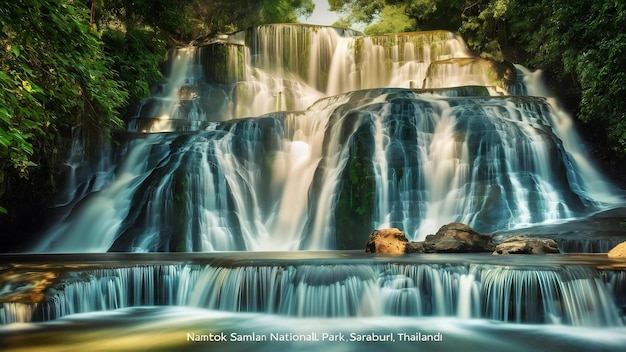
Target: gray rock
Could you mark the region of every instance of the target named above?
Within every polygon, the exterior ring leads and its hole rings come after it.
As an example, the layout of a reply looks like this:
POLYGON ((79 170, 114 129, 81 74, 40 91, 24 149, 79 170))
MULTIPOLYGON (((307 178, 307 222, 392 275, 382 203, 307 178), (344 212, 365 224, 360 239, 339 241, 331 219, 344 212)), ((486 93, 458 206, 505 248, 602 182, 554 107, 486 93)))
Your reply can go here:
POLYGON ((534 237, 527 235, 521 235, 512 237, 497 245, 493 253, 494 255, 507 254, 537 254, 560 253, 557 242, 551 239, 538 237, 534 237))
POLYGON ((427 253, 460 253, 483 252, 490 252, 494 250, 493 240, 491 235, 482 234, 477 232, 467 225, 460 223, 451 223, 441 227, 436 234, 426 236, 424 243, 424 251, 427 253))
POLYGON ((424 247, 424 243, 422 242, 415 242, 411 241, 406 244, 405 249, 405 253, 423 253, 425 252, 424 247))

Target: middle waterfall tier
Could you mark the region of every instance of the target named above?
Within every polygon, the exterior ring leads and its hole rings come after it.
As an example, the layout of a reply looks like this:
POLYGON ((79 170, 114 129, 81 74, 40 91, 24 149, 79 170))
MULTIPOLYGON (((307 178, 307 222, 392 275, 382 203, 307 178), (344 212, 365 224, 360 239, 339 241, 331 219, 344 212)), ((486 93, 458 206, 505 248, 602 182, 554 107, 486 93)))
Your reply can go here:
POLYGON ((406 231, 410 239, 419 240, 451 221, 465 222, 482 233, 577 217, 600 205, 584 181, 589 176, 578 169, 553 126, 558 116, 543 97, 489 97, 478 86, 460 89, 421 91, 398 88, 361 90, 319 100, 306 111, 274 113, 252 119, 239 119, 212 124, 207 130, 190 134, 150 134, 134 140, 128 147, 128 158, 119 168, 115 184, 87 199, 78 210, 83 214, 57 227, 44 250, 71 252, 78 248, 83 252, 116 251, 191 251, 347 249, 362 248, 367 235, 376 227, 397 227, 406 231))
POLYGON ((541 96, 538 75, 511 64, 473 57, 459 36, 443 31, 423 32, 374 37, 365 37, 328 27, 279 24, 257 27, 205 46, 177 50, 167 71, 168 81, 128 120, 128 131, 117 134, 125 140, 115 173, 103 178, 110 183, 95 182, 90 194, 65 203, 77 206, 45 235, 35 252, 175 251, 314 250, 362 248, 373 228, 396 227, 406 232, 409 240, 421 240, 449 222, 463 222, 484 233, 579 218, 624 202, 593 166, 572 126, 572 121, 551 98, 541 96))

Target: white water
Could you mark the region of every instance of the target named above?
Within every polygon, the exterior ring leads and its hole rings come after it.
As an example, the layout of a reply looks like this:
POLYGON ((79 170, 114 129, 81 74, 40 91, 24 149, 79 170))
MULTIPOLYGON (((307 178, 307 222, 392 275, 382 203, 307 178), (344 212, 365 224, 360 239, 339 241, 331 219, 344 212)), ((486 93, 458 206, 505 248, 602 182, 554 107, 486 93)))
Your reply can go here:
POLYGON ((98 349, 114 351, 153 351, 157 350, 174 351, 260 351, 269 352, 279 350, 318 351, 365 351, 370 350, 419 351, 483 351, 502 350, 518 352, 535 351, 622 351, 626 340, 623 328, 578 327, 534 324, 523 325, 486 321, 433 317, 417 319, 410 317, 345 318, 341 319, 295 318, 249 313, 231 313, 182 307, 142 307, 76 315, 48 323, 12 325, 0 328, 0 340, 5 351, 81 351, 98 349), (373 334, 392 334, 394 341, 384 342, 348 341, 351 335, 373 334), (204 335, 211 333, 218 335, 223 332, 228 337, 227 342, 192 342, 187 340, 187 334, 204 335), (399 334, 413 335, 417 333, 428 335, 442 334, 442 341, 419 342, 401 341, 399 334), (270 341, 271 334, 284 336, 309 335, 314 333, 320 341, 270 341), (254 333, 258 336, 265 336, 267 341, 230 341, 231 333, 250 336, 254 333), (321 341, 324 332, 328 336, 343 334, 347 341, 321 341))
POLYGON ((128 155, 117 172, 116 178, 107 187, 96 193, 92 194, 84 201, 77 214, 73 214, 65 221, 53 227, 35 251, 39 252, 54 248, 58 252, 75 252, 79 243, 81 252, 102 252, 107 250, 118 235, 118 230, 123 218, 128 212, 134 192, 147 175, 146 173, 147 161, 145 157, 151 144, 160 137, 153 136, 145 139, 136 141, 130 146, 128 155))
POLYGON ((571 159, 574 164, 574 169, 580 172, 576 175, 577 180, 580 184, 580 191, 588 194, 589 198, 600 203, 609 204, 622 204, 624 200, 620 194, 621 192, 602 175, 586 151, 584 143, 576 131, 571 116, 561 107, 559 103, 553 95, 549 93, 542 79, 540 70, 532 72, 522 66, 518 65, 517 67, 523 74, 524 82, 528 90, 528 94, 532 96, 538 96, 547 98, 554 111, 550 116, 552 125, 558 131, 558 135, 562 140, 566 150, 571 159))
MULTIPOLYGON (((602 326, 623 326, 623 321, 613 295, 615 279, 604 283, 599 272, 594 269, 575 265, 564 267, 512 267, 476 264, 461 265, 425 264, 303 264, 295 263, 286 265, 235 266, 166 264, 85 270, 63 275, 58 283, 49 290, 43 302, 30 305, 26 304, 4 303, 1 310, 2 323, 54 320, 70 314, 134 307, 159 305, 196 307, 222 311, 266 313, 294 317, 311 318, 407 316, 420 317, 436 316, 457 317, 463 319, 491 319, 505 322, 555 324, 595 327, 602 326)), ((617 278, 616 274, 605 272, 608 279, 617 278)))
MULTIPOLYGON (((166 109, 152 116, 140 115, 130 121, 128 130, 147 132, 194 132, 187 135, 148 139, 131 144, 112 184, 80 204, 71 217, 52 228, 35 250, 57 252, 150 251, 201 251, 334 249, 346 228, 336 229, 341 185, 354 170, 347 169, 357 142, 373 146, 371 155, 358 155, 372 160, 376 184, 370 229, 397 226, 417 241, 447 223, 460 220, 484 232, 569 220, 622 202, 584 154, 569 117, 556 107, 553 99, 507 96, 507 77, 494 78, 494 63, 472 57, 460 37, 441 31, 368 38, 341 34, 334 29, 271 24, 252 31, 253 42, 242 48, 238 35, 226 44, 228 55, 242 55, 241 80, 216 84, 205 81, 207 59, 191 47, 180 51, 172 66, 171 76, 163 91, 143 105, 160 104, 166 109), (479 84, 496 96, 475 96, 476 90, 455 88, 479 84), (380 87, 406 87, 402 89, 372 89, 380 87), (305 111, 276 113, 284 109, 305 111), (408 87, 425 87, 423 92, 408 87), (363 137, 368 128, 372 136, 363 137)), ((535 74, 524 72, 524 81, 529 95, 544 97, 535 74)), ((228 59, 228 67, 237 67, 238 57, 228 59)), ((354 234, 364 238, 370 233, 354 234)))

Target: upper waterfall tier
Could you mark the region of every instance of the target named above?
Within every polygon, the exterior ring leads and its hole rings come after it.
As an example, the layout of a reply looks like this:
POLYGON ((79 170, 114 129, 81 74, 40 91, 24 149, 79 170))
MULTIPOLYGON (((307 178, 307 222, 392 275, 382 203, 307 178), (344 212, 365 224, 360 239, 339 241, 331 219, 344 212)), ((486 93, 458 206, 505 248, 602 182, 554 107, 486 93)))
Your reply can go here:
POLYGON ((281 24, 256 27, 224 37, 217 41, 197 47, 184 48, 173 53, 169 69, 169 80, 154 97, 147 100, 130 120, 129 129, 133 131, 154 132, 194 130, 204 129, 209 121, 219 121, 260 115, 281 110, 304 110, 318 99, 355 90, 386 87, 421 88, 435 89, 475 85, 489 87, 491 94, 508 94, 517 88, 516 69, 509 63, 501 63, 474 57, 460 37, 453 33, 445 31, 419 32, 367 37, 329 27, 281 24))

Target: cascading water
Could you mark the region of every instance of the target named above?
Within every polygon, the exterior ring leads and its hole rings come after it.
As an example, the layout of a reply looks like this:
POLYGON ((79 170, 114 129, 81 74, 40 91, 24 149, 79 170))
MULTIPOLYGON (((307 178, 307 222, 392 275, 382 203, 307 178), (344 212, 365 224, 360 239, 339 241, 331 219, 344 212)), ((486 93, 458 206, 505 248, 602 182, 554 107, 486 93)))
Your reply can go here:
POLYGON ((129 118, 129 132, 142 134, 127 150, 126 163, 109 187, 75 211, 79 214, 56 226, 36 250, 49 252, 278 250, 358 248, 372 229, 379 227, 399 227, 413 239, 422 239, 447 222, 462 221, 482 232, 490 232, 576 218, 622 201, 593 168, 572 136, 571 120, 537 89, 533 74, 511 65, 472 57, 460 37, 441 31, 364 38, 353 32, 313 26, 268 25, 230 36, 228 40, 196 48, 179 49, 172 62, 169 81, 158 94, 144 102, 137 116, 129 118), (85 227, 98 222, 106 233, 84 237, 85 227))
POLYGON ((562 324, 574 326, 622 326, 624 322, 614 301, 614 291, 624 287, 621 272, 601 271, 578 264, 564 268, 505 266, 485 264, 447 264, 425 263, 420 265, 400 263, 325 263, 230 266, 227 260, 208 265, 188 264, 169 264, 88 270, 62 275, 57 284, 48 290, 48 297, 36 304, 22 304, 4 303, 0 323, 54 320, 69 314, 117 309, 140 306, 186 306, 224 311, 265 313, 304 318, 411 316, 415 317, 444 316, 468 319, 491 319, 506 322, 533 324, 562 324))
MULTIPOLYGON (((599 257, 542 256, 537 258, 472 255, 365 256, 361 249, 374 228, 398 227, 416 241, 451 221, 465 222, 480 232, 510 231, 579 218, 622 203, 613 187, 602 178, 584 152, 568 117, 540 84, 538 75, 518 66, 474 57, 457 35, 441 31, 365 37, 356 32, 325 27, 283 24, 262 26, 228 36, 210 44, 180 49, 172 54, 167 81, 129 117, 118 154, 108 157, 91 175, 70 171, 70 188, 59 203, 63 215, 32 251, 96 253, 4 258, 0 271, 0 324, 0 346, 58 347, 57 332, 64 337, 62 349, 93 350, 94 335, 100 349, 137 348, 182 350, 206 350, 206 344, 187 344, 227 333, 231 342, 209 345, 218 350, 276 350, 268 341, 280 341, 281 348, 363 350, 376 338, 377 347, 396 350, 443 349, 433 341, 445 341, 444 349, 570 350, 575 348, 620 351, 626 341, 624 314, 626 305, 623 264, 599 257), (86 321, 108 331, 95 333, 86 321), (188 252, 130 254, 105 252, 188 252)), ((560 239, 560 247, 578 250, 579 240, 560 239)), ((604 251, 618 239, 610 238, 594 244, 604 251)), ((71 170, 82 161, 78 143, 71 170)))

